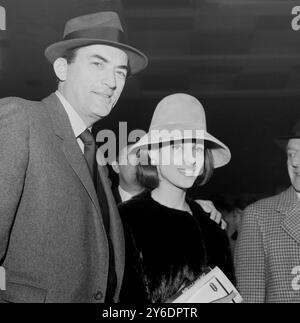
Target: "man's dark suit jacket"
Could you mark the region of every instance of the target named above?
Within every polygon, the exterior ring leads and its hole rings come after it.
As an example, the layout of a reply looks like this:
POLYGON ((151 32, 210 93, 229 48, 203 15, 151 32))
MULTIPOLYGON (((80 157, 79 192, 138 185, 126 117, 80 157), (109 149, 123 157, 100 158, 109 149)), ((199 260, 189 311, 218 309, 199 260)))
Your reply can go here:
POLYGON ((123 202, 122 201, 118 188, 118 187, 116 187, 112 189, 112 192, 117 205, 118 205, 123 202))
MULTIPOLYGON (((82 153, 75 137, 67 115, 56 94, 52 94, 41 102, 28 101, 18 98, 7 98, 0 100, 0 263, 7 271, 7 291, 0 291, 0 300, 16 302, 103 302, 106 294, 109 256, 108 242, 95 189, 82 153)), ((117 301, 122 280, 124 265, 124 240, 122 227, 114 199, 106 177, 103 182, 109 206, 110 216, 110 234, 114 251, 117 279, 117 286, 114 300, 117 301)))

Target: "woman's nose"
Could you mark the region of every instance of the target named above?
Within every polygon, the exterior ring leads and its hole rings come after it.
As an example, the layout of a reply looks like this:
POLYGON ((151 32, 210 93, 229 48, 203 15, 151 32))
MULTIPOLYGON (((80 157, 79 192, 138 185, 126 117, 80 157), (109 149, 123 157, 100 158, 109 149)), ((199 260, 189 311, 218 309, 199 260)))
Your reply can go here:
POLYGON ((194 149, 184 149, 184 161, 186 165, 194 165, 196 161, 196 155, 194 151, 192 150, 194 149))

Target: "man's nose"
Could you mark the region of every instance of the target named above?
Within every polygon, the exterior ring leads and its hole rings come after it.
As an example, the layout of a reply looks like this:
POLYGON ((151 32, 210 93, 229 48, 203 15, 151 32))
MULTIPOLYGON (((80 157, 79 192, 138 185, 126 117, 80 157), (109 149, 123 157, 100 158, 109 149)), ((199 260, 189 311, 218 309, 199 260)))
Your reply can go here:
POLYGON ((111 89, 115 89, 116 87, 116 78, 115 74, 113 70, 110 70, 106 72, 104 78, 103 77, 103 82, 111 89))
POLYGON ((298 152, 297 152, 293 158, 292 163, 293 166, 296 167, 300 166, 300 151, 298 152))

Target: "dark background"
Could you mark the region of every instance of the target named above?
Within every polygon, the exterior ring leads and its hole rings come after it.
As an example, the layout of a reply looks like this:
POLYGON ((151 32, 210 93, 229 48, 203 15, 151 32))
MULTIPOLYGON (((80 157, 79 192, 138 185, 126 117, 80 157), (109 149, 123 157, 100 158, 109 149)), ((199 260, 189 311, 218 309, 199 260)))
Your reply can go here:
POLYGON ((291 26, 292 16, 291 11, 294 6, 300 5, 300 1, 273 0, 85 0, 7 0, 0 3, 6 10, 7 30, 0 32, 1 55, 0 60, 0 96, 17 96, 40 100, 57 88, 53 70, 44 57, 44 49, 50 44, 61 39, 65 21, 73 17, 107 9, 118 10, 126 27, 130 43, 149 56, 150 62, 148 68, 139 75, 128 80, 122 97, 110 115, 94 127, 95 134, 101 129, 112 129, 117 132, 119 121, 128 121, 128 131, 137 128, 146 130, 150 123, 154 107, 164 96, 177 92, 185 92, 196 96, 204 105, 207 116, 208 131, 228 145, 232 153, 232 160, 229 165, 216 171, 205 191, 235 195, 246 193, 256 193, 260 196, 271 195, 289 184, 286 168, 284 152, 275 145, 274 137, 289 132, 299 117, 300 81, 300 31, 294 31, 291 26))

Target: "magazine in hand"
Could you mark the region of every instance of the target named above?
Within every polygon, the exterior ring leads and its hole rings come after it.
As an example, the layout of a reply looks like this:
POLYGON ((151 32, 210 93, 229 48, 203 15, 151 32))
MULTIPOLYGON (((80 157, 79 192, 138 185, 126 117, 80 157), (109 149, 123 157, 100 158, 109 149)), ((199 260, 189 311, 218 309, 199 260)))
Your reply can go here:
POLYGON ((236 296, 229 303, 238 303, 242 302, 242 298, 234 286, 231 282, 221 270, 217 266, 206 274, 201 276, 173 296, 171 302, 174 303, 209 303, 217 300, 229 295, 231 292, 235 292, 236 296))

